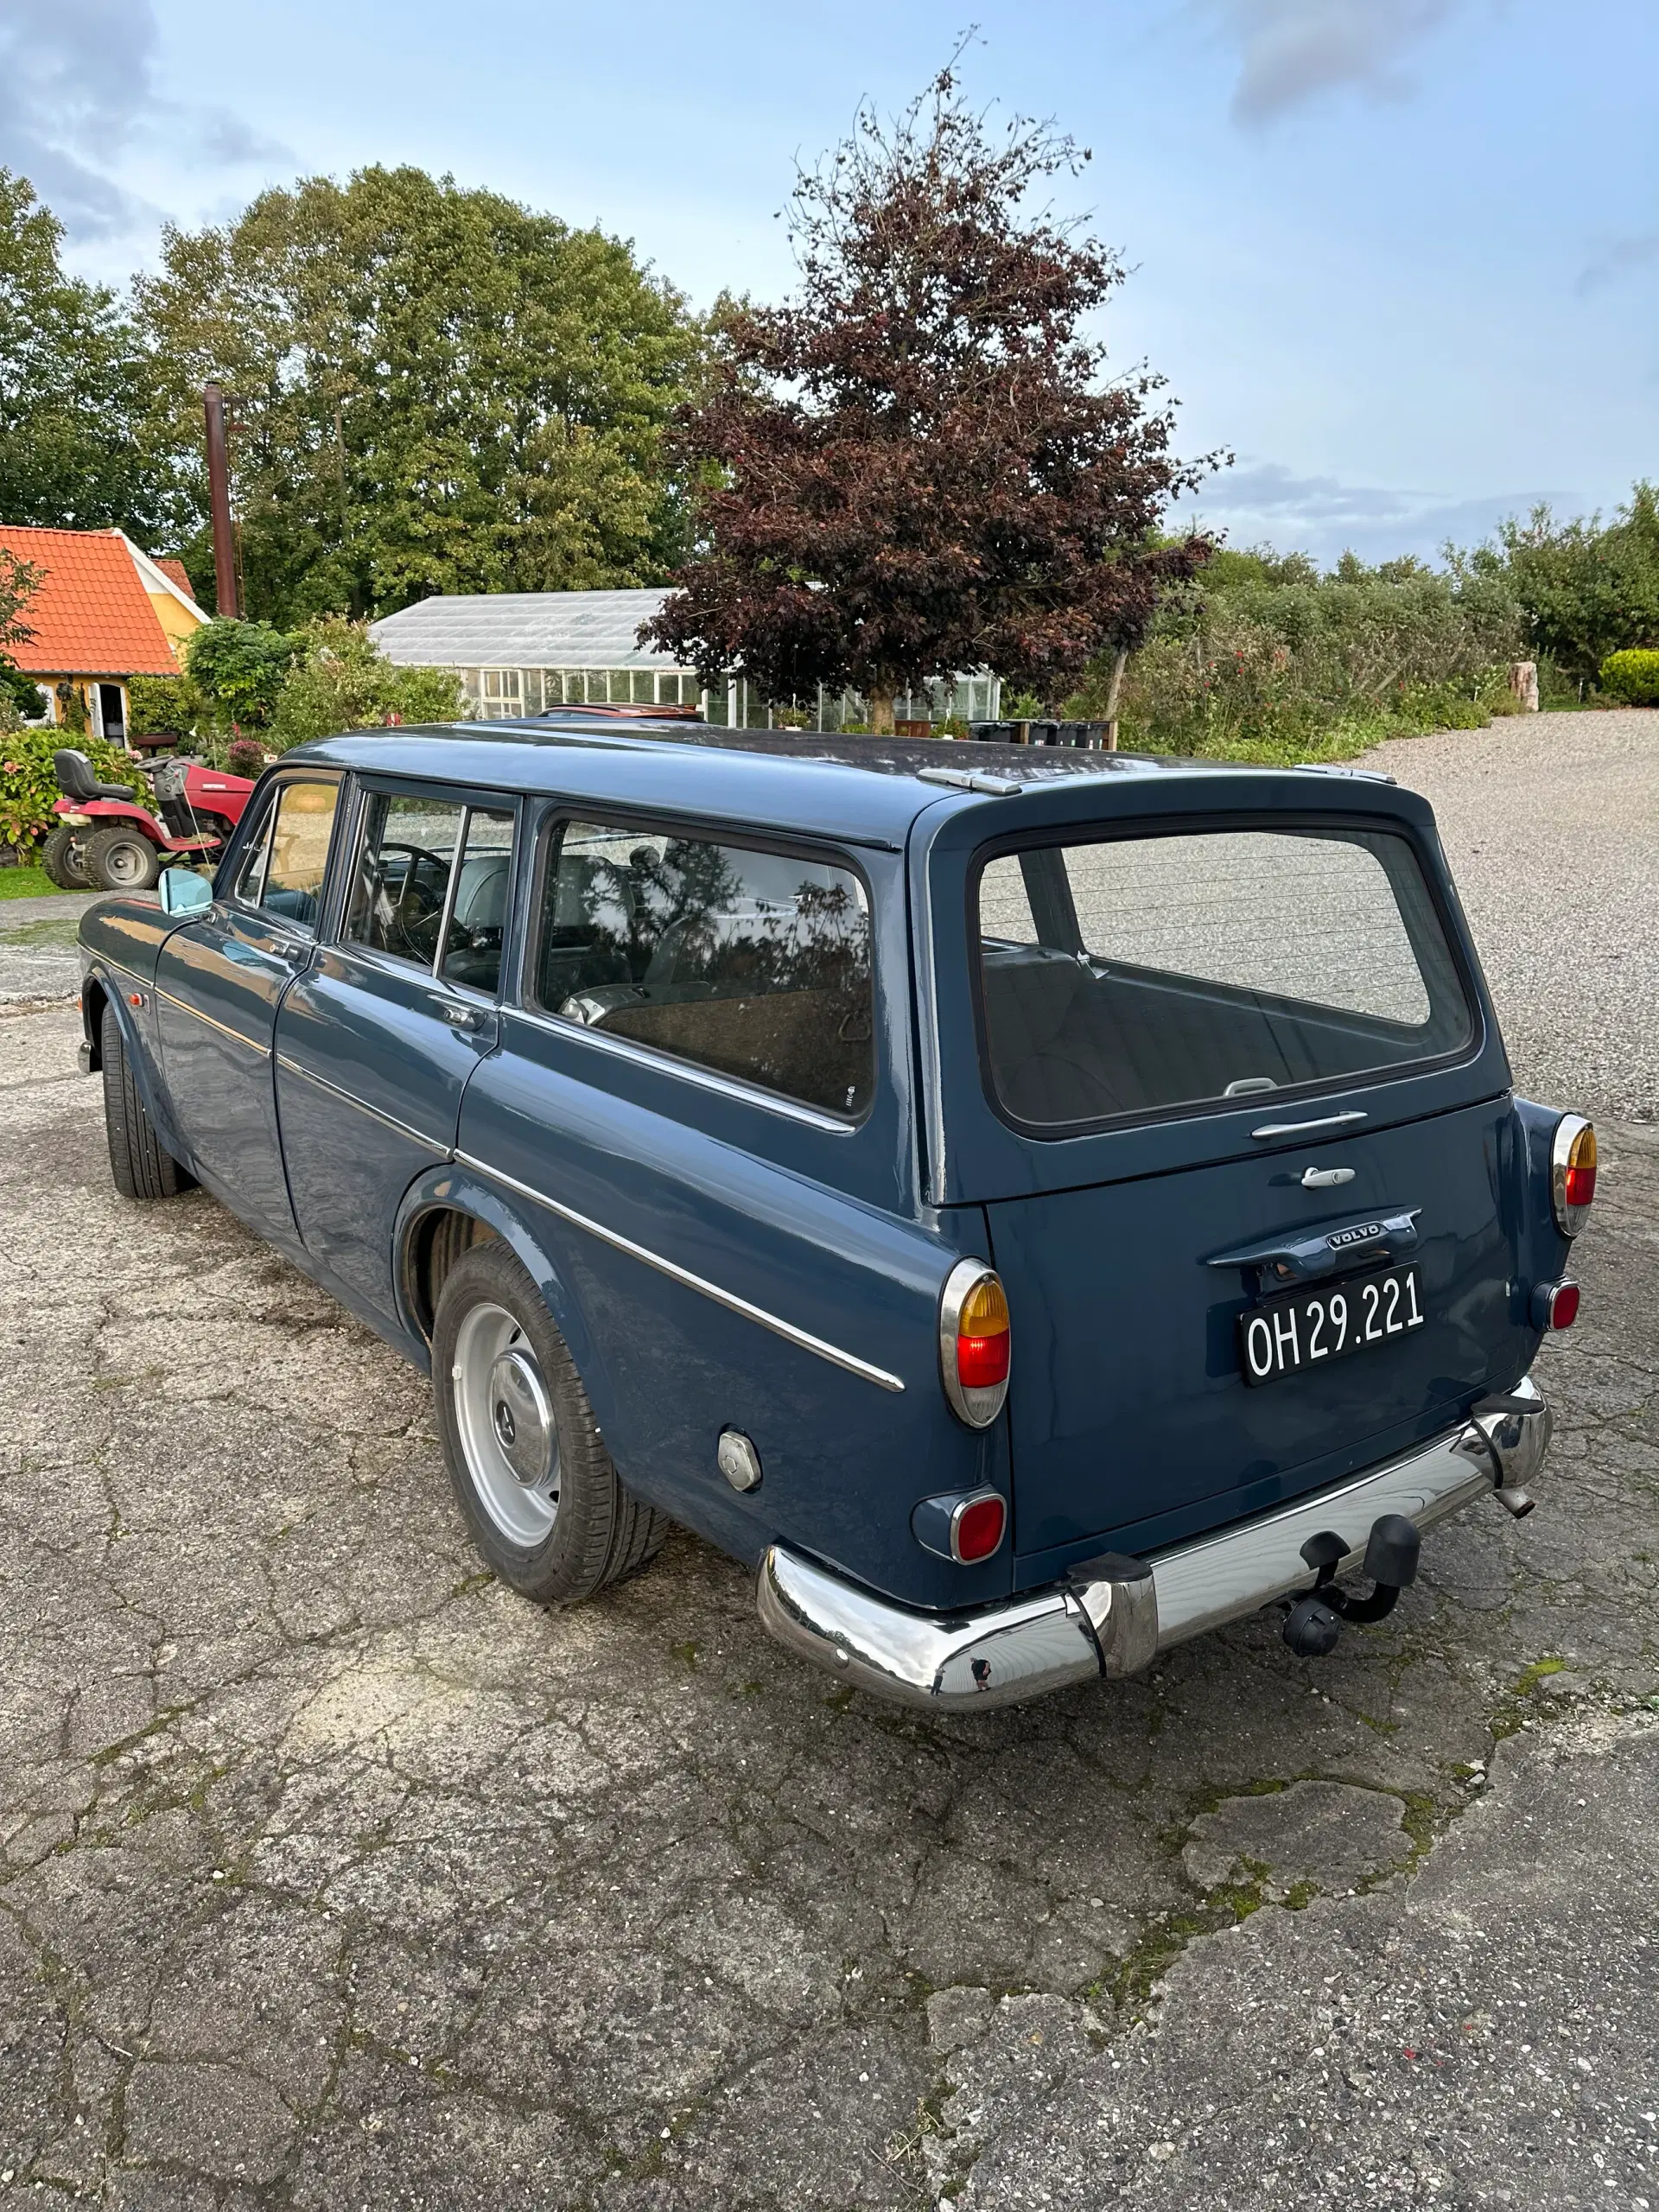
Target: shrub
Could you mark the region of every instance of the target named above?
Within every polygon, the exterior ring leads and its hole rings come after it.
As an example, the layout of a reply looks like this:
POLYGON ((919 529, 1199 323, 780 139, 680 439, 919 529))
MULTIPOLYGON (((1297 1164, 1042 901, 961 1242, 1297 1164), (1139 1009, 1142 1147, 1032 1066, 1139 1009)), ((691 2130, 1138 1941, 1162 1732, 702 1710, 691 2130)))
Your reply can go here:
POLYGON ((315 620, 293 640, 299 656, 278 697, 270 727, 270 741, 276 750, 350 729, 385 726, 394 717, 402 722, 454 721, 466 714, 459 678, 444 671, 394 666, 376 646, 365 626, 336 616, 315 620))
POLYGON ((207 716, 207 702, 193 683, 184 677, 135 676, 128 680, 130 734, 135 736, 191 734, 198 720, 207 716))
POLYGON ((301 641, 264 623, 215 619, 194 633, 185 648, 188 676, 218 729, 269 727, 301 648, 301 641))
MULTIPOLYGON (((18 729, 0 735, 0 842, 24 848, 42 839, 54 825, 53 804, 60 796, 53 765, 53 754, 65 743, 66 733, 59 729, 18 729)), ((82 739, 76 748, 86 753, 98 780, 128 785, 137 798, 148 804, 147 795, 127 753, 99 739, 82 739)))
POLYGON ((238 737, 232 740, 226 749, 225 765, 229 773, 256 780, 265 766, 265 749, 258 739, 238 737))
POLYGON ((1610 655, 1600 664, 1599 681, 1602 690, 1629 705, 1659 707, 1659 649, 1637 648, 1619 651, 1610 655))

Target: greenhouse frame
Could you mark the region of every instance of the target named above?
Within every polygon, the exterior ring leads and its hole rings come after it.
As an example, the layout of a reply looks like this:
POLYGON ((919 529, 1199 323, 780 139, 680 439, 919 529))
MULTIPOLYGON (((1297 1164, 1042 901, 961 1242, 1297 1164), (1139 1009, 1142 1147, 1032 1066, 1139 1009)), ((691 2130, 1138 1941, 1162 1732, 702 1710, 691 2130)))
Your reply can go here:
MULTIPOLYGON (((713 687, 664 654, 643 649, 636 641, 639 626, 656 614, 668 594, 662 588, 434 596, 371 625, 375 643, 394 664, 440 668, 457 675, 474 715, 482 720, 512 720, 580 703, 693 706, 715 725, 750 728, 800 725, 833 731, 864 721, 864 705, 855 694, 825 692, 796 700, 769 702, 737 671, 713 687)), ((995 720, 1001 709, 1001 682, 981 670, 929 687, 925 694, 895 700, 895 720, 911 723, 995 720)))

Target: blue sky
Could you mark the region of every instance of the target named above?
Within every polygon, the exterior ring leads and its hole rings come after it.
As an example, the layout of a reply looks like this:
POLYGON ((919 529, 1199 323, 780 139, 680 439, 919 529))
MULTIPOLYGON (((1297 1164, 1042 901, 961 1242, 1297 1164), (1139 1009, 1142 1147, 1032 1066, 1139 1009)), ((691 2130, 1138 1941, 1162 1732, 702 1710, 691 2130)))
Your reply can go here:
MULTIPOLYGON (((1659 475, 1659 10, 1648 0, 982 0, 964 76, 975 98, 1054 118, 1095 155, 1072 199, 1134 270, 1105 323, 1116 365, 1148 362, 1170 379, 1187 450, 1230 446, 1237 461, 1198 504, 1233 540, 1376 556, 1472 538, 1538 498, 1572 512, 1613 505, 1637 475, 1659 475)), ((378 162, 411 161, 622 235, 702 305, 723 285, 775 296, 791 282, 780 208, 795 165, 845 134, 861 99, 899 105, 949 54, 968 12, 963 4, 636 0, 606 8, 514 0, 0 0, 0 161, 30 175, 70 226, 77 268, 113 280, 154 257, 164 219, 192 226, 232 215, 260 185, 378 162)))

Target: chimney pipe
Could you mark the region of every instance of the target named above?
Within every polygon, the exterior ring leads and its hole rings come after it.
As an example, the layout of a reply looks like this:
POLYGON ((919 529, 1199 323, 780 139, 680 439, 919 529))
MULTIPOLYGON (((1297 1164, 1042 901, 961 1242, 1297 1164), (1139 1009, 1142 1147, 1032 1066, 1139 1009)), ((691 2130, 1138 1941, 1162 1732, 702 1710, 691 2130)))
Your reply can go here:
POLYGON ((207 466, 215 565, 217 613, 222 617, 239 620, 240 609, 229 493, 224 399, 220 385, 210 380, 204 386, 207 466))

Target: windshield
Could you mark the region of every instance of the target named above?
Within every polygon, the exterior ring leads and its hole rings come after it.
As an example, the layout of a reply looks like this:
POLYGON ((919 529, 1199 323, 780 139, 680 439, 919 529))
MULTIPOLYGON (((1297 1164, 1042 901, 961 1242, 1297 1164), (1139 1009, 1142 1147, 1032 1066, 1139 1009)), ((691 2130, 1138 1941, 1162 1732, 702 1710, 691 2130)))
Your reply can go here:
POLYGON ((1070 840, 996 855, 982 864, 976 896, 984 1021, 992 1090, 1009 1118, 1043 1132, 1388 1071, 1458 1052, 1473 1034, 1469 1006, 1437 913, 1408 840, 1389 831, 1273 828, 1070 840))

